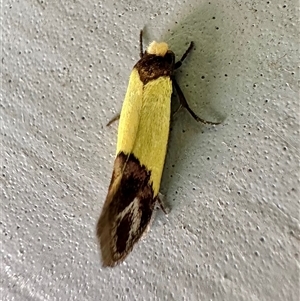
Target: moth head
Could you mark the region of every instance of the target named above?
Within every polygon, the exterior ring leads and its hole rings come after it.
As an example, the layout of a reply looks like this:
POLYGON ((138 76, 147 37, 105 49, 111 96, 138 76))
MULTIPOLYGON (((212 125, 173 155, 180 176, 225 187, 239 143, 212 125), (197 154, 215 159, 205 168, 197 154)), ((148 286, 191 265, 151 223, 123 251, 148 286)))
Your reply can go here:
POLYGON ((147 51, 148 54, 153 54, 155 55, 164 57, 168 51, 169 49, 168 44, 164 42, 158 42, 154 41, 148 46, 147 51))

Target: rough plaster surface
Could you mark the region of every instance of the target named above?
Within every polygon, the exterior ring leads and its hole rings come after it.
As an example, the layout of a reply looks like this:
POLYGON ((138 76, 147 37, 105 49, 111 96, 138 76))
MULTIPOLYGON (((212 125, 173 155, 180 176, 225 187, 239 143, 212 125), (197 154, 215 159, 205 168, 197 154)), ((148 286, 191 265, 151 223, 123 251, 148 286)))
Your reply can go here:
POLYGON ((1 245, 1 300, 299 300, 299 81, 299 1, 291 1, 195 1, 69 1, 14 0, 2 2, 1 15, 2 37, 1 70, 1 245), (198 124, 183 109, 173 117, 166 165, 161 189, 173 210, 167 217, 158 212, 152 228, 145 240, 141 241, 124 263, 113 269, 101 269, 94 228, 107 192, 115 149, 117 123, 106 129, 105 124, 120 109, 131 68, 139 57, 138 32, 145 24, 146 28, 145 40, 163 39, 168 41, 173 51, 180 57, 190 40, 194 40, 196 47, 179 72, 177 78, 192 108, 206 120, 224 120, 220 126, 205 126, 198 124))

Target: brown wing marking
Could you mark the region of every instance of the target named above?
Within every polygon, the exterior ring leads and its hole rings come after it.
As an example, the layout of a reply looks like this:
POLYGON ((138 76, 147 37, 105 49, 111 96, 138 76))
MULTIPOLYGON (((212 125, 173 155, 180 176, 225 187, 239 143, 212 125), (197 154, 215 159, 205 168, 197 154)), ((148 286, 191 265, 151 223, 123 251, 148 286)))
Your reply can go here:
POLYGON ((97 236, 99 240, 101 249, 103 266, 113 266, 121 262, 130 252, 135 244, 141 237, 150 222, 156 200, 153 195, 153 190, 150 178, 151 172, 143 165, 141 165, 139 161, 133 154, 127 155, 120 151, 115 160, 114 168, 107 197, 97 224, 97 236))

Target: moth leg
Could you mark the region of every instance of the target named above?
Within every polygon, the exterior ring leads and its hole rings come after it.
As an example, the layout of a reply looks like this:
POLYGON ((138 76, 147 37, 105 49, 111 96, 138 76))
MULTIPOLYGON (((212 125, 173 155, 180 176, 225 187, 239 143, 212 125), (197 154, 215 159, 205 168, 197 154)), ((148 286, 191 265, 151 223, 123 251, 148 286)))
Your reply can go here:
POLYGON ((143 30, 141 30, 140 33, 140 57, 142 58, 144 53, 143 50, 143 30))
POLYGON ((197 122, 201 122, 205 124, 209 124, 216 125, 220 124, 220 122, 215 122, 207 121, 201 118, 193 112, 191 108, 190 108, 182 91, 175 79, 173 78, 172 80, 176 91, 180 101, 181 106, 179 107, 184 107, 191 115, 197 122))
POLYGON ((192 41, 189 46, 188 48, 183 55, 179 61, 175 63, 175 65, 174 69, 177 69, 181 67, 182 63, 185 59, 189 53, 192 49, 194 45, 194 42, 192 41))
POLYGON ((179 106, 172 115, 173 119, 174 117, 182 107, 182 104, 179 105, 179 106))
POLYGON ((154 211, 149 222, 145 229, 140 238, 142 240, 146 237, 150 229, 155 218, 155 213, 154 211))
POLYGON ((116 114, 106 125, 107 126, 109 126, 114 122, 118 120, 119 120, 120 116, 120 113, 116 114))
POLYGON ((168 204, 166 204, 164 195, 163 195, 160 193, 158 193, 157 197, 156 195, 156 200, 162 211, 167 215, 170 211, 170 210, 169 206, 166 205, 168 204))

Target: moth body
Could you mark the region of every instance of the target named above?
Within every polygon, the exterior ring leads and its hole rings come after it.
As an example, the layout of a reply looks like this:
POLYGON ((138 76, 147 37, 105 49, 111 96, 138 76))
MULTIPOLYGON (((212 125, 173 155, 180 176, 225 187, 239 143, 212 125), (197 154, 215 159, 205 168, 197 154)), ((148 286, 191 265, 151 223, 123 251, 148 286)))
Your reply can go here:
POLYGON ((157 201, 161 206, 161 201, 158 196, 166 153, 169 133, 172 84, 176 89, 181 103, 189 112, 197 117, 202 121, 198 116, 191 111, 179 87, 174 78, 174 70, 179 67, 194 44, 192 42, 189 48, 178 63, 175 63, 175 56, 166 43, 152 42, 144 53, 142 49, 142 31, 141 33, 141 58, 134 67, 131 73, 127 90, 121 112, 119 123, 116 156, 111 180, 106 199, 96 229, 101 251, 103 266, 114 266, 122 261, 131 251, 134 245, 146 231, 150 223, 154 208, 157 201))

